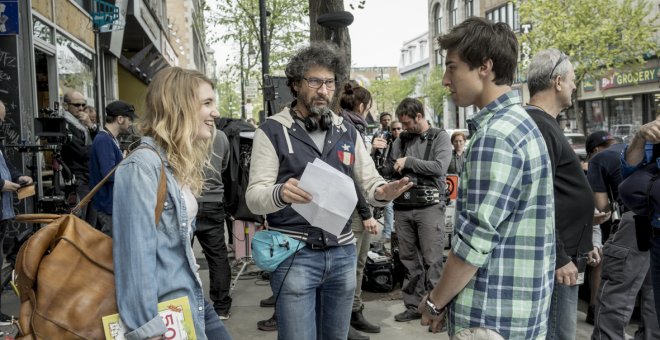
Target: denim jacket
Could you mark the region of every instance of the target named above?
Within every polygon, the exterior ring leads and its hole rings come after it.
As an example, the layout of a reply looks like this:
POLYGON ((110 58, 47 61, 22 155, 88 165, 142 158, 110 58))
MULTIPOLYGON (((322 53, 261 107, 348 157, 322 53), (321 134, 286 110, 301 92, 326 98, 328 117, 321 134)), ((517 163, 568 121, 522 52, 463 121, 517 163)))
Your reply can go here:
POLYGON ((171 169, 167 163, 163 150, 154 144, 153 138, 143 136, 142 145, 146 144, 158 150, 165 163, 167 182, 167 194, 159 225, 155 225, 156 196, 161 166, 161 161, 155 151, 145 148, 136 150, 120 164, 115 174, 113 214, 113 251, 117 304, 121 318, 129 332, 125 334, 126 339, 143 339, 163 334, 168 330, 157 312, 157 303, 184 296, 189 297, 197 339, 206 339, 204 328, 204 300, 201 282, 197 279, 194 257, 191 246, 191 237, 187 222, 188 217, 182 194, 171 169))

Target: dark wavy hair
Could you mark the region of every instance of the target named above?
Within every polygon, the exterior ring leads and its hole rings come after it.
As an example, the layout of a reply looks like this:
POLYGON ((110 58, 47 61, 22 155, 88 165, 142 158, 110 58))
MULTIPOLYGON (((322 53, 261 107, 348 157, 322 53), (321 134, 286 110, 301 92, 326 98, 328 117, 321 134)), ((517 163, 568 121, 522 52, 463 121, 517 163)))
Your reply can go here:
POLYGON ((350 81, 343 86, 339 104, 341 108, 344 109, 356 112, 356 108, 358 108, 360 104, 364 104, 366 108, 366 106, 371 102, 372 98, 370 92, 365 88, 357 84, 352 81, 350 81))
POLYGON ((306 72, 313 66, 321 66, 326 68, 335 73, 335 80, 343 78, 346 67, 346 63, 342 54, 336 46, 327 42, 313 42, 308 46, 301 49, 293 56, 287 65, 285 70, 285 74, 287 78, 287 85, 290 89, 294 97, 297 97, 297 92, 294 88, 294 84, 298 84, 303 78, 306 72))
POLYGON ((396 109, 396 115, 399 120, 404 116, 407 116, 413 119, 417 118, 417 113, 420 113, 423 117, 425 116, 423 103, 417 99, 408 97, 402 100, 396 109))
POLYGON ((482 65, 489 58, 493 63, 493 71, 495 75, 494 83, 498 85, 512 85, 517 64, 518 54, 518 43, 514 33, 506 23, 494 23, 483 18, 471 17, 454 27, 448 34, 440 36, 437 41, 443 50, 455 50, 462 61, 466 62, 471 70, 482 65))

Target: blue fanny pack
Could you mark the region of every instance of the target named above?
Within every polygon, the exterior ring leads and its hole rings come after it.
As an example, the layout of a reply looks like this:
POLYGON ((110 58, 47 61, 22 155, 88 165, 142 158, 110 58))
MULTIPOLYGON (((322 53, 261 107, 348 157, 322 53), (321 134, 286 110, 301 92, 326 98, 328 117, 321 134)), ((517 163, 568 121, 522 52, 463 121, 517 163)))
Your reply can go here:
POLYGON ((255 263, 261 269, 272 273, 279 265, 282 262, 305 246, 304 242, 292 238, 276 231, 265 230, 255 233, 251 244, 252 252, 252 256, 255 263))

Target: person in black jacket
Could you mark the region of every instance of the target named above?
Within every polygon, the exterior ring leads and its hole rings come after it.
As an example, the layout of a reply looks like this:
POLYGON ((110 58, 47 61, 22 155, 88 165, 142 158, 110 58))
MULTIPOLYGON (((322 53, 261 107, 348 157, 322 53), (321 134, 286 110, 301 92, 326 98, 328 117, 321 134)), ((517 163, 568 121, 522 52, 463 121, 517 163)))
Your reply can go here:
MULTIPOLYGON (((2 192, 0 196, 0 201, 2 205, 2 216, 0 219, 0 267, 4 259, 4 255, 3 248, 4 240, 8 226, 15 216, 13 202, 13 194, 22 186, 31 184, 33 181, 31 177, 22 175, 10 162, 3 150, 0 150, 0 186, 2 192)), ((7 325, 11 323, 13 318, 5 314, 0 312, 0 325, 7 325)), ((4 103, 0 100, 0 122, 4 122, 6 114, 6 109, 4 103)), ((3 279, 0 276, 0 281, 3 279)))
MULTIPOLYGON (((530 105, 525 108, 539 128, 546 143, 552 166, 554 181, 556 244, 555 283, 551 302, 548 326, 548 339, 574 339, 577 325, 577 309, 579 277, 583 277, 587 262, 587 253, 598 254, 592 245, 592 225, 601 223, 609 217, 610 213, 600 213, 595 220, 593 194, 577 156, 565 137, 556 119, 560 112, 572 104, 572 92, 576 89, 574 69, 568 57, 555 48, 539 52, 532 60, 528 72, 528 85, 531 97, 530 105)), ((600 259, 596 256, 591 258, 591 264, 597 263, 600 259)))
MULTIPOLYGON (((63 118, 66 120, 69 132, 71 136, 71 140, 63 145, 61 153, 63 162, 69 169, 76 180, 76 193, 81 200, 90 190, 89 185, 89 170, 88 165, 92 142, 98 131, 97 125, 92 123, 85 109, 87 103, 85 98, 79 91, 71 91, 64 94, 63 98, 64 106, 63 118)), ((96 218, 95 208, 89 203, 87 207, 80 212, 80 217, 85 220, 93 226, 95 226, 96 218)))
MULTIPOLYGON (((357 206, 351 217, 351 227, 356 239, 357 260, 356 275, 356 285, 351 318, 351 328, 349 329, 348 340, 368 340, 368 337, 358 333, 355 329, 369 333, 380 333, 380 326, 372 324, 365 319, 362 312, 364 308, 361 298, 361 290, 364 270, 370 245, 371 234, 377 234, 377 222, 373 217, 370 208, 356 183, 355 182, 358 201, 357 206)), ((355 127, 364 141, 367 124, 364 116, 368 113, 372 103, 370 92, 365 88, 350 82, 344 85, 342 94, 339 102, 341 109, 341 116, 355 127)))

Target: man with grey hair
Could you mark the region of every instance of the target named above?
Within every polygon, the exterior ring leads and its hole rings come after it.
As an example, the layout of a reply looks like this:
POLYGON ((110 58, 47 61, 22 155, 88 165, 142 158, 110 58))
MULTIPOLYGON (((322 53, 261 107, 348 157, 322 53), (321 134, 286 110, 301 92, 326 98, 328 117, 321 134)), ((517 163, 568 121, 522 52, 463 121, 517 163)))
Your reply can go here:
MULTIPOLYGON (((531 61, 528 72, 528 85, 531 97, 529 105, 524 108, 536 123, 544 138, 552 164, 555 208, 556 250, 555 279, 550 308, 547 339, 575 339, 577 314, 578 289, 583 280, 587 262, 594 264, 600 261, 597 249, 592 249, 592 225, 601 223, 595 220, 593 194, 581 166, 580 161, 565 137, 557 121, 557 117, 561 111, 572 105, 572 93, 576 89, 574 69, 568 57, 557 49, 548 49, 537 53, 531 61)), ((600 213, 597 217, 604 220, 609 217, 609 213, 600 213)))
POLYGON ((345 64, 337 48, 327 43, 315 43, 298 51, 291 59, 286 68, 287 83, 295 99, 290 106, 263 122, 255 132, 251 157, 252 161, 246 197, 247 206, 254 214, 266 214, 269 229, 301 241, 303 245, 296 253, 285 260, 272 272, 270 282, 276 301, 275 306, 278 325, 278 339, 292 339, 311 340, 315 339, 346 340, 348 335, 354 293, 356 285, 356 243, 349 219, 338 235, 331 233, 322 225, 312 225, 293 208, 291 204, 306 204, 312 201, 311 195, 299 187, 299 181, 308 163, 320 159, 337 170, 353 178, 370 204, 381 207, 413 186, 407 178, 387 183, 378 173, 355 127, 330 110, 339 75, 344 72, 345 64))

